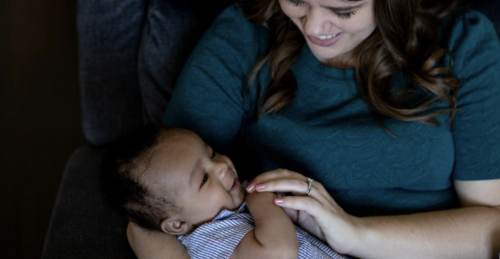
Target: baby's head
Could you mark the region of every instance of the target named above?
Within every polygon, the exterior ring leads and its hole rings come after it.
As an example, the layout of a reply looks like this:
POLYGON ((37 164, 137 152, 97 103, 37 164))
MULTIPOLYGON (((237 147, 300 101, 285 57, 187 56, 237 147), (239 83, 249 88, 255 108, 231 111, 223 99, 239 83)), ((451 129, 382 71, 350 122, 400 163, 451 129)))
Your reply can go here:
POLYGON ((197 135, 189 130, 171 128, 160 128, 144 133, 137 134, 126 142, 117 152, 122 154, 115 159, 117 175, 124 195, 124 206, 132 220, 144 227, 151 229, 156 229, 170 234, 177 235, 188 233, 197 226, 210 221, 223 209, 234 210, 242 204, 245 194, 238 180, 238 175, 230 159, 224 155, 218 154, 197 135))

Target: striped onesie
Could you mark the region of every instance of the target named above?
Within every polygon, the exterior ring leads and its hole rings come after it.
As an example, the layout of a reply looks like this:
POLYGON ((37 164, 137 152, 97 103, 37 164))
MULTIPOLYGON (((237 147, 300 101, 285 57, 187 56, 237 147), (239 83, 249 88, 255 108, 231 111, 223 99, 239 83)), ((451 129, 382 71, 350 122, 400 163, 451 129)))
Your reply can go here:
MULTIPOLYGON (((253 219, 246 209, 245 202, 237 210, 233 211, 224 210, 212 221, 202 225, 189 234, 178 236, 178 238, 186 248, 191 258, 214 259, 222 259, 229 258, 236 247, 246 234, 255 228, 253 219)), ((299 247, 299 258, 330 258, 338 259, 347 257, 339 254, 334 251, 328 246, 294 224, 296 230, 299 247)))

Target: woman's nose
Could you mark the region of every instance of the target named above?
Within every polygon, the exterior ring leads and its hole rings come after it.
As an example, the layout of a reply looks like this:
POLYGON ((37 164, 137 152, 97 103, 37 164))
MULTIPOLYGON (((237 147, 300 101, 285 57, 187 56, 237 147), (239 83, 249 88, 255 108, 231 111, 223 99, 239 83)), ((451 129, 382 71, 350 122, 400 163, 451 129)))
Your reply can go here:
POLYGON ((302 18, 302 22, 305 34, 312 36, 317 36, 329 33, 331 25, 328 15, 325 11, 320 8, 310 8, 306 15, 302 18))

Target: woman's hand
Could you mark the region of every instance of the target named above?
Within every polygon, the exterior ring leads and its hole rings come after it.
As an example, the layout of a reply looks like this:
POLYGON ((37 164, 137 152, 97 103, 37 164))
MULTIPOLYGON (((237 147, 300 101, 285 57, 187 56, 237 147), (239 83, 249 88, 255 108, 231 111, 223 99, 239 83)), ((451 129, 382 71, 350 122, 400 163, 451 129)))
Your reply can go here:
POLYGON ((343 209, 339 206, 320 183, 315 181, 312 182, 312 188, 308 196, 305 196, 309 186, 307 180, 308 178, 298 173, 283 169, 266 172, 258 176, 246 186, 248 192, 291 192, 294 196, 279 197, 275 198, 275 204, 284 208, 289 216, 302 228, 319 238, 323 240, 331 247, 338 252, 347 254, 354 249, 360 234, 362 220, 345 213, 343 209))

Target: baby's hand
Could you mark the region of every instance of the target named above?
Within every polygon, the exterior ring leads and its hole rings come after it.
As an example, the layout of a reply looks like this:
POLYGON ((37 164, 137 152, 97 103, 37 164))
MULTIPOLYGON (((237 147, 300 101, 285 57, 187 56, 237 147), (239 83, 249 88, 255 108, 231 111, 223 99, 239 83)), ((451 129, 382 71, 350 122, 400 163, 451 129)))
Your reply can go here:
POLYGON ((269 193, 265 193, 251 192, 253 193, 248 193, 246 196, 246 202, 247 206, 254 206, 260 204, 273 204, 274 206, 274 198, 277 198, 276 194, 268 192, 269 193))
MULTIPOLYGON (((294 223, 300 226, 305 230, 311 234, 321 239, 323 234, 322 234, 320 229, 318 225, 311 216, 307 213, 303 211, 300 211, 288 208, 283 208, 286 213, 292 221, 294 223)), ((282 197, 286 196, 284 192, 280 192, 276 193, 277 197, 282 197)))

